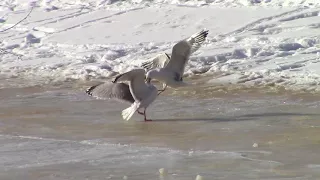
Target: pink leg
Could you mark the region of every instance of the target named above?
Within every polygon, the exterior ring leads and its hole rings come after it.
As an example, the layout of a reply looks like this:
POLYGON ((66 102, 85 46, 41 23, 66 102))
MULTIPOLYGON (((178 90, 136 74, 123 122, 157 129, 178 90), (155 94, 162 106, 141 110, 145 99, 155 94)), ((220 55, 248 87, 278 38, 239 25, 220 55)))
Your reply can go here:
POLYGON ((149 121, 153 121, 151 120, 146 118, 146 107, 144 110, 144 120, 145 122, 149 121))

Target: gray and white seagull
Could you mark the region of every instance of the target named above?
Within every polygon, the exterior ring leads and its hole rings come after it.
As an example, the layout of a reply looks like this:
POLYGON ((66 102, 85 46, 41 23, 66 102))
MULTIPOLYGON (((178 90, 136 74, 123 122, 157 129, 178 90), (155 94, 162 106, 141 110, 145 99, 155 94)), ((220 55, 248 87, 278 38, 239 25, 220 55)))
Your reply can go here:
POLYGON ((146 110, 149 105, 156 99, 157 95, 157 88, 153 85, 149 83, 150 82, 145 83, 145 69, 134 69, 127 72, 119 75, 115 77, 115 79, 111 82, 107 82, 92 86, 87 89, 86 92, 89 95, 99 99, 115 99, 126 102, 131 103, 130 107, 123 110, 122 115, 123 119, 128 121, 136 111, 140 114, 144 116, 144 121, 151 121, 146 118, 146 110), (129 85, 123 82, 129 81, 129 85), (143 109, 143 112, 139 111, 143 109))
POLYGON ((188 38, 180 41, 172 47, 171 58, 167 53, 161 54, 157 56, 153 59, 149 61, 142 63, 142 67, 147 70, 146 78, 149 83, 153 79, 160 80, 163 84, 163 88, 159 94, 165 90, 167 86, 175 88, 188 85, 187 83, 183 82, 182 77, 184 73, 185 67, 189 59, 190 55, 198 50, 206 39, 208 34, 208 30, 203 30, 194 34, 188 38))

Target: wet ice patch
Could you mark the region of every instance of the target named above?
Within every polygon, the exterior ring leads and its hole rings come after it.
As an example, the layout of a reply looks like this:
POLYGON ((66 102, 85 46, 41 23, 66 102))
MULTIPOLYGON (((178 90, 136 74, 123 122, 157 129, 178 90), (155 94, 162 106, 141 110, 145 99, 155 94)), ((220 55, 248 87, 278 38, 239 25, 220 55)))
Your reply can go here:
POLYGON ((320 164, 310 164, 306 166, 309 168, 314 169, 316 170, 319 169, 320 171, 320 164))
POLYGON ((87 140, 79 141, 54 139, 29 136, 22 136, 0 135, 0 141, 2 142, 1 151, 6 152, 1 158, 0 167, 7 170, 21 168, 39 167, 57 164, 80 163, 87 163, 96 166, 106 164, 120 163, 125 167, 126 162, 138 165, 148 164, 153 166, 153 165, 170 161, 174 162, 185 161, 189 161, 190 158, 208 158, 212 160, 217 159, 236 159, 243 158, 239 155, 235 156, 237 153, 232 152, 206 151, 196 151, 193 157, 186 158, 189 153, 185 151, 175 150, 166 148, 150 147, 143 147, 127 144, 110 144, 100 140, 87 140), (9 138, 11 143, 5 143, 9 138))

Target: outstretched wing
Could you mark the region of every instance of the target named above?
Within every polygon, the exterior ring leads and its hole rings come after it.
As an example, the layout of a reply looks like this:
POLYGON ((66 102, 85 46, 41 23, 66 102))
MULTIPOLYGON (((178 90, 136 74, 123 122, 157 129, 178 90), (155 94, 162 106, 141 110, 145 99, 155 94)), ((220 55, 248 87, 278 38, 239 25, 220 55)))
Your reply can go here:
POLYGON ((149 90, 147 85, 145 83, 145 70, 143 69, 134 69, 132 70, 127 72, 119 75, 114 79, 113 83, 115 83, 123 81, 129 81, 129 88, 132 95, 135 100, 140 101, 147 95, 148 91, 149 90))
MULTIPOLYGON (((177 45, 182 47, 182 43, 180 42, 184 42, 188 44, 189 44, 190 49, 189 56, 200 48, 202 44, 205 40, 207 36, 208 32, 208 30, 202 30, 202 31, 197 33, 186 39, 181 41, 177 44, 174 47, 177 45)), ((141 67, 142 67, 147 71, 157 68, 164 68, 169 62, 171 58, 167 53, 161 53, 152 59, 142 63, 141 67)))
POLYGON ((151 70, 152 69, 158 68, 162 68, 166 66, 170 59, 170 56, 166 53, 160 53, 162 54, 158 54, 157 56, 150 60, 146 60, 148 61, 142 63, 141 67, 142 67, 147 71, 151 70))
POLYGON ((208 34, 208 30, 203 30, 199 32, 184 40, 180 41, 176 44, 174 46, 172 49, 172 53, 171 58, 167 65, 164 67, 167 69, 176 73, 177 73, 181 78, 184 72, 185 66, 191 54, 199 49, 203 43, 205 41, 208 34))
POLYGON ((118 83, 104 82, 106 83, 101 83, 94 86, 89 87, 86 91, 86 93, 90 96, 94 97, 98 99, 114 99, 130 103, 134 103, 134 99, 130 92, 129 85, 128 85, 124 83, 118 83))
POLYGON ((191 46, 191 50, 190 54, 194 53, 195 52, 199 49, 206 39, 208 34, 208 30, 203 30, 193 35, 189 38, 186 40, 191 46))
POLYGON ((145 85, 144 81, 145 77, 145 70, 143 69, 134 69, 132 70, 131 70, 127 72, 120 74, 117 76, 115 78, 112 82, 114 83, 121 82, 129 81, 129 82, 135 79, 137 79, 141 81, 143 85, 144 83, 145 85))

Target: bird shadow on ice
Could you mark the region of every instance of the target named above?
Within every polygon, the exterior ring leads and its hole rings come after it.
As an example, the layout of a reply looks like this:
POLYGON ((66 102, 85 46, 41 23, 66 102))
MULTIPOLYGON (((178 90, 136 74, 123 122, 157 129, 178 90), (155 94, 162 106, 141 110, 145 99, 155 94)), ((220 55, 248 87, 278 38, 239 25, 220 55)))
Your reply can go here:
POLYGON ((255 118, 238 118, 232 117, 220 118, 216 118, 212 117, 214 118, 180 118, 164 119, 152 119, 152 121, 157 122, 176 122, 191 121, 195 121, 193 122, 200 121, 198 122, 202 121, 217 122, 222 122, 237 121, 252 120, 255 118))
POLYGON ((162 119, 152 119, 152 121, 161 122, 171 122, 196 121, 200 121, 219 122, 223 122, 242 121, 259 120, 259 118, 274 117, 272 118, 280 117, 289 116, 287 117, 302 116, 320 116, 320 114, 302 113, 289 113, 279 112, 275 112, 273 113, 263 113, 251 114, 247 114, 239 116, 214 117, 204 118, 199 117, 199 118, 182 118, 162 119))
POLYGON ((279 112, 275 112, 271 113, 265 113, 249 114, 243 115, 240 117, 275 117, 279 116, 277 117, 290 116, 320 116, 320 114, 312 113, 295 113, 279 112))

